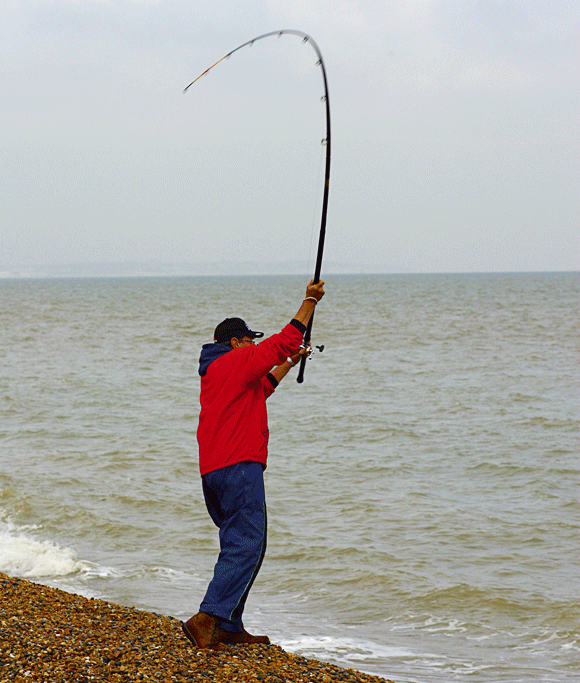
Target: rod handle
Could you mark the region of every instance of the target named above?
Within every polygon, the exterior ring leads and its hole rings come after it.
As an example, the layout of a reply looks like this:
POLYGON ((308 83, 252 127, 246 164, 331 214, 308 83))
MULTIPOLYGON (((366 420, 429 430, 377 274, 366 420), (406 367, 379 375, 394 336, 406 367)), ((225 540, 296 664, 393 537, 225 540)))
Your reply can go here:
POLYGON ((305 367, 307 359, 306 355, 302 356, 302 357, 300 361, 300 365, 299 370, 297 377, 297 383, 302 384, 304 381, 304 377, 305 367))
MULTIPOLYGON (((306 363, 308 357, 307 353, 301 357, 300 366, 297 378, 297 383, 301 384, 304 380, 304 376, 306 363)), ((304 336, 304 343, 307 347, 311 339, 311 334, 314 316, 314 311, 311 317, 307 326, 306 332, 304 336)), ((315 283, 319 281, 319 277, 315 279, 315 283)))

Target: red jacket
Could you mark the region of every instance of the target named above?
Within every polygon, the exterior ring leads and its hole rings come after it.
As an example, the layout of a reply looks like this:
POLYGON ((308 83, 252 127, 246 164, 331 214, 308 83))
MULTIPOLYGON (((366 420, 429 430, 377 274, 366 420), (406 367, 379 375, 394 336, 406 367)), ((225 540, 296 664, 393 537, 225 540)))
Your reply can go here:
POLYGON ((244 461, 254 461, 262 463, 265 469, 267 462, 268 430, 266 400, 273 392, 277 384, 275 378, 269 374, 273 366, 280 364, 289 356, 296 353, 302 341, 305 328, 300 322, 294 320, 279 333, 267 338, 258 344, 231 349, 217 343, 204 345, 200 358, 201 391, 200 396, 201 410, 197 432, 199 448, 199 463, 201 476, 215 470, 244 461))

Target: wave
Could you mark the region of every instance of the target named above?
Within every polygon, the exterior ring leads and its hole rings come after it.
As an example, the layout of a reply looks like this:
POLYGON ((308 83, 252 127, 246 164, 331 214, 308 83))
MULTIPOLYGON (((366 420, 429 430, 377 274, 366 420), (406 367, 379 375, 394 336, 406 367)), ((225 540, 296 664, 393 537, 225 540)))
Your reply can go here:
POLYGON ((376 668, 377 663, 387 661, 391 663, 398 659, 407 661, 416 655, 405 647, 395 646, 386 646, 370 640, 363 640, 355 637, 302 635, 297 638, 280 640, 279 644, 286 651, 309 658, 315 658, 327 661, 332 661, 341 666, 363 670, 376 668))
POLYGON ((9 575, 30 579, 43 579, 58 578, 82 573, 87 574, 100 573, 95 566, 78 558, 76 552, 71 548, 61 546, 50 540, 38 540, 29 533, 38 529, 38 526, 19 526, 13 523, 0 508, 0 571, 9 575))

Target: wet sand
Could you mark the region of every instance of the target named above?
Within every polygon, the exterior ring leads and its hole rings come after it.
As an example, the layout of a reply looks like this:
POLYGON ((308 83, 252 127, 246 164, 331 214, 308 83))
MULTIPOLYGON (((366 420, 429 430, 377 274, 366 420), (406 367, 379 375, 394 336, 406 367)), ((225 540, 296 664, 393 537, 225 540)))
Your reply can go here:
POLYGON ((177 682, 202 681, 207 683, 260 681, 266 683, 336 682, 349 683, 385 683, 385 679, 287 653, 277 645, 223 646, 215 650, 196 649, 184 637, 177 619, 114 604, 98 599, 92 599, 0 574, 0 683, 8 681, 80 682, 168 681, 177 682))

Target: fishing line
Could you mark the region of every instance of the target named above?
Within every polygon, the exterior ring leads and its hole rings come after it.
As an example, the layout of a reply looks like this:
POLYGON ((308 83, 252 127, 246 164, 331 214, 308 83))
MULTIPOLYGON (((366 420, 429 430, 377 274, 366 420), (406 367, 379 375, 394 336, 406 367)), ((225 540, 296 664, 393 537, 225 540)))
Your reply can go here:
MULTIPOLYGON (((324 88, 324 94, 321 100, 325 104, 326 122, 326 136, 321 143, 326 146, 325 163, 325 172, 321 218, 317 255, 313 279, 315 283, 319 282, 320 278, 326 231, 326 225, 330 178, 331 141, 330 126, 330 111, 326 71, 323 59, 317 44, 308 34, 294 30, 282 30, 263 34, 244 43, 228 53, 218 60, 196 78, 184 89, 184 93, 203 76, 220 63, 245 46, 251 46, 257 41, 272 36, 280 37, 285 34, 295 35, 301 37, 303 43, 309 43, 315 51, 318 58, 316 64, 321 70, 324 88)), ((307 355, 302 356, 297 379, 298 384, 303 382, 307 355)), ((310 318, 304 338, 304 342, 307 347, 310 343, 314 314, 310 318)))

